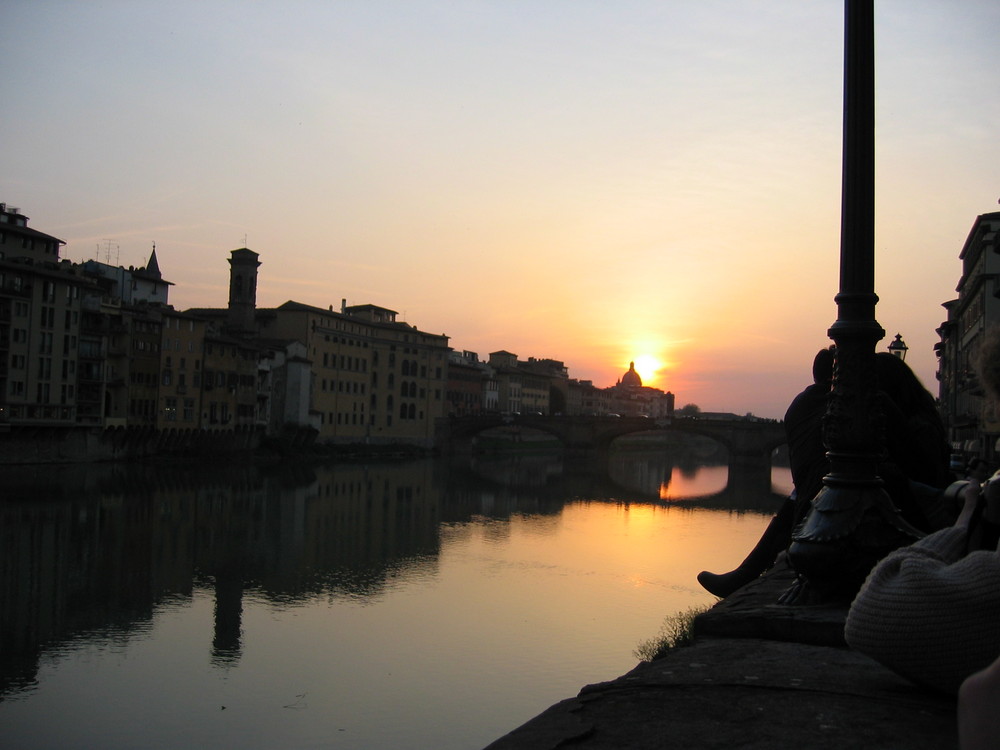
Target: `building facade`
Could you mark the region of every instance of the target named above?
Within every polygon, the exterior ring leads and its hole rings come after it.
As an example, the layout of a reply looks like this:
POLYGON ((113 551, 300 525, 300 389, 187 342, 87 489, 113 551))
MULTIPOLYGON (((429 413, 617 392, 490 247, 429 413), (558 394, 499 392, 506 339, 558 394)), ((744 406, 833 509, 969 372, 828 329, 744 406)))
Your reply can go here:
POLYGON ((981 215, 976 218, 959 255, 962 265, 962 272, 956 288, 958 297, 943 304, 948 317, 937 330, 940 339, 936 347, 938 359, 939 403, 954 453, 966 458, 981 456, 996 463, 1000 435, 1000 415, 997 404, 986 396, 976 374, 975 359, 985 332, 1000 323, 1000 211, 981 215))
POLYGON ((495 383, 492 370, 488 364, 479 360, 478 354, 468 350, 460 352, 452 351, 449 355, 446 397, 448 416, 471 416, 497 412, 497 399, 488 397, 492 392, 491 383, 495 383))
POLYGON ((17 209, 0 202, 0 425, 69 426, 81 420, 100 419, 100 394, 97 389, 103 377, 100 359, 103 343, 98 330, 96 337, 86 327, 83 315, 85 299, 99 297, 97 288, 67 261, 61 261, 59 255, 63 241, 29 227, 28 218, 17 209))
POLYGON ((611 389, 598 389, 588 382, 570 381, 564 362, 495 351, 485 363, 473 352, 452 352, 447 335, 428 333, 398 319, 394 310, 370 304, 322 308, 291 300, 273 309, 256 307, 260 255, 245 247, 232 251, 227 306, 176 311, 169 303, 170 282, 163 279, 155 245, 144 267, 121 267, 91 259, 78 265, 59 258, 63 241, 28 226, 28 217, 0 202, 0 429, 21 426, 124 428, 175 432, 251 430, 274 434, 315 435, 320 442, 433 445, 439 418, 487 413, 577 414, 640 413, 656 416, 673 411, 661 392, 633 382, 630 373, 611 389))

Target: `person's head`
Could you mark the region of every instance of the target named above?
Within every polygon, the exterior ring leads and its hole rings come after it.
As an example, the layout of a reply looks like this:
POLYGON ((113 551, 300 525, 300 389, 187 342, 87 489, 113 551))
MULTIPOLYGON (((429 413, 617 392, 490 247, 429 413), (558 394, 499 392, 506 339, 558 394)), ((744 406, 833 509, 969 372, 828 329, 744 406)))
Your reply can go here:
POLYGON ((888 352, 878 352, 875 356, 876 374, 878 382, 878 389, 888 395, 900 410, 905 414, 910 415, 922 412, 937 412, 933 396, 927 391, 908 365, 900 358, 888 352))
POLYGON ((828 385, 832 383, 834 362, 834 347, 819 350, 814 359, 812 367, 813 380, 815 384, 824 384, 828 385))

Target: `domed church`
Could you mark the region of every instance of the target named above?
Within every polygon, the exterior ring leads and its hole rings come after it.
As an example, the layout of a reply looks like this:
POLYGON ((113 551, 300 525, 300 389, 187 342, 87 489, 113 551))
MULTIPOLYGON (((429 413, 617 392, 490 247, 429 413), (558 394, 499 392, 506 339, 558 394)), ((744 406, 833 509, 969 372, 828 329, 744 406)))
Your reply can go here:
POLYGON ((641 378, 635 369, 634 361, 630 363, 629 370, 623 375, 618 384, 625 387, 642 387, 642 383, 641 378))
POLYGON ((612 411, 623 416, 646 416, 656 418, 672 416, 674 409, 674 394, 655 388, 643 386, 641 377, 635 369, 634 360, 615 386, 608 389, 611 396, 610 400, 612 411))

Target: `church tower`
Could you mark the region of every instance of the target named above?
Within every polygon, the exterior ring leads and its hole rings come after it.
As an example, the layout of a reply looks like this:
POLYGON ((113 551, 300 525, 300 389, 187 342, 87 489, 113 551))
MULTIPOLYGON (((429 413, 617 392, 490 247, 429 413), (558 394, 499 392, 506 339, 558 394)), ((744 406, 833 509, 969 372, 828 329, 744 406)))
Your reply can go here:
POLYGON ((254 320, 256 304, 257 270, 260 265, 258 254, 244 247, 231 252, 230 265, 230 285, 227 324, 236 333, 249 334, 255 331, 254 320))

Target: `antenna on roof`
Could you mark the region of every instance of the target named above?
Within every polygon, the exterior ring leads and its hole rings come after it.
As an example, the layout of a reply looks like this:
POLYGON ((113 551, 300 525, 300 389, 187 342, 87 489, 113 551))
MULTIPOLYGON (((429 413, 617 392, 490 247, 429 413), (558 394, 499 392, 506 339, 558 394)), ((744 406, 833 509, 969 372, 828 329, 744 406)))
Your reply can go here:
MULTIPOLYGON (((105 251, 105 261, 108 266, 112 265, 111 258, 112 247, 114 247, 115 255, 115 265, 118 264, 120 252, 120 248, 119 243, 112 239, 104 239, 105 251)), ((99 256, 97 260, 101 260, 99 256)))
POLYGON ((247 247, 247 235, 248 234, 244 233, 243 238, 243 242, 242 247, 245 248, 247 247))

